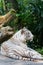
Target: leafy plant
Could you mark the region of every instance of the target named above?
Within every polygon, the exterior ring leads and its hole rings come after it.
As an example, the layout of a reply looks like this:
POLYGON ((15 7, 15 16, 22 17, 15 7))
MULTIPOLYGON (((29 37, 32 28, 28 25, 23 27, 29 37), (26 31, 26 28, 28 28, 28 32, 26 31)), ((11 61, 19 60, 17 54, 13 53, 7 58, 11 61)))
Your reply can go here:
POLYGON ((38 1, 36 0, 31 1, 33 0, 30 1, 28 0, 21 0, 23 1, 19 1, 19 10, 17 16, 18 14, 19 20, 17 24, 19 29, 25 26, 26 27, 31 30, 34 35, 34 39, 31 46, 35 48, 41 47, 42 49, 43 45, 43 36, 42 38, 43 30, 43 12, 42 14, 43 8, 43 1, 39 0, 38 1))

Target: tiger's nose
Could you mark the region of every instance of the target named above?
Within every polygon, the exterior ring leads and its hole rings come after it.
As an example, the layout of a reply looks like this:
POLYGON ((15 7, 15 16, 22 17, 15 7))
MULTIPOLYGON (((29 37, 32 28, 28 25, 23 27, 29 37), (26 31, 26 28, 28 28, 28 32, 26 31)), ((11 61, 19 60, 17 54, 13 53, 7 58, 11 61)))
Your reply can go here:
POLYGON ((30 42, 33 41, 34 35, 32 35, 30 41, 30 42))

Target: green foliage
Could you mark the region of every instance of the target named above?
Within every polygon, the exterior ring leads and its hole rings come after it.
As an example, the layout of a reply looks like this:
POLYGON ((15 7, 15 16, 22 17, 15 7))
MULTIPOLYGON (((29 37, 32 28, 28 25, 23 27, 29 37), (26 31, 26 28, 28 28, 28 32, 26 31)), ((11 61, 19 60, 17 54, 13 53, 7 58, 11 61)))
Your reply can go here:
POLYGON ((39 48, 35 50, 37 51, 43 55, 43 47, 42 49, 39 48))
POLYGON ((3 5, 2 0, 0 0, 0 15, 4 14, 3 13, 3 5))
POLYGON ((43 28, 43 1, 39 0, 19 0, 18 4, 19 2, 19 9, 18 14, 17 14, 19 18, 19 22, 17 24, 19 29, 25 26, 26 27, 31 30, 34 35, 34 39, 32 43, 31 41, 32 44, 29 46, 32 46, 34 48, 43 47, 43 36, 42 38, 43 30, 42 32, 43 28))

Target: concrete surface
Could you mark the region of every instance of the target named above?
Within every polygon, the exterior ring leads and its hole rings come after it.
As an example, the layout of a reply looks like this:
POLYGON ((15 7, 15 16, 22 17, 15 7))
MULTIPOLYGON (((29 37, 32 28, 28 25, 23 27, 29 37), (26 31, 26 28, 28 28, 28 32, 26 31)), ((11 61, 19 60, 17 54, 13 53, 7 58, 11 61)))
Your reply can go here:
POLYGON ((43 65, 43 62, 38 62, 28 61, 18 60, 10 58, 3 56, 0 54, 0 65, 43 65))

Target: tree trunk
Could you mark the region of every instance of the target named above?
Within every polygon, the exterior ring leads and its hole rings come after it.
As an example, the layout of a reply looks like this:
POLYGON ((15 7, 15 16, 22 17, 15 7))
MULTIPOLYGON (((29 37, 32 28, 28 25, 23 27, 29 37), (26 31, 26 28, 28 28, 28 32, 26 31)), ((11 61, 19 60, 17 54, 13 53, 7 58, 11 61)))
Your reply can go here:
POLYGON ((11 9, 8 13, 2 16, 0 16, 0 27, 1 27, 10 20, 14 17, 16 17, 16 13, 14 9, 11 9), (13 15, 14 15, 14 16, 13 17, 13 15))
POLYGON ((7 27, 2 27, 0 30, 0 44, 8 39, 12 36, 14 32, 12 28, 9 26, 5 26, 7 27))

